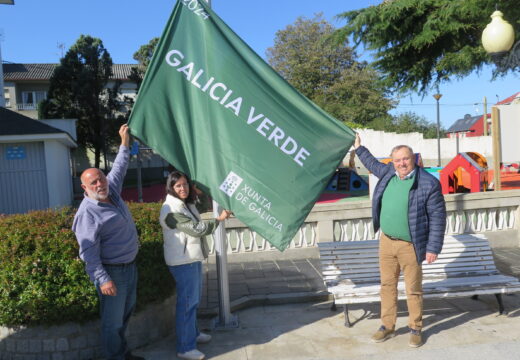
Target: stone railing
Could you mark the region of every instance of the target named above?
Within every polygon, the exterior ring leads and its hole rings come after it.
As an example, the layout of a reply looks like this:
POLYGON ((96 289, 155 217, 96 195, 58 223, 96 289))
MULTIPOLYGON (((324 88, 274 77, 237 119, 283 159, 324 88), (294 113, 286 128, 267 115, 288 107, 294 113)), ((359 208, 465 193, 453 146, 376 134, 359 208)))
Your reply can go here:
MULTIPOLYGON (((509 190, 505 191, 446 195, 447 219, 446 234, 453 234, 491 232, 498 232, 506 230, 514 230, 517 241, 520 218, 520 190, 509 190)), ((297 249, 315 247, 318 242, 339 241, 358 241, 378 238, 379 233, 374 233, 371 216, 371 202, 365 198, 361 200, 355 200, 331 204, 319 204, 315 206, 290 244, 288 249, 297 249)), ((228 241, 228 254, 261 252, 277 250, 259 235, 252 231, 237 219, 232 219, 226 222, 226 233, 228 241)), ((212 237, 208 237, 207 241, 212 254, 214 253, 214 243, 212 237)))

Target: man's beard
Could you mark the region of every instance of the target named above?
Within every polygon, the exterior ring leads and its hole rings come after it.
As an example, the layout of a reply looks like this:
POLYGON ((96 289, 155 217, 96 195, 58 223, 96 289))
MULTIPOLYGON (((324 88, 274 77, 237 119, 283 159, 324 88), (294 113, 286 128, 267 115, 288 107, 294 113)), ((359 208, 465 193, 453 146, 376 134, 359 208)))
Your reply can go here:
POLYGON ((107 186, 106 194, 104 195, 102 195, 96 192, 92 191, 87 191, 88 196, 98 201, 103 201, 107 199, 109 195, 109 189, 107 186))

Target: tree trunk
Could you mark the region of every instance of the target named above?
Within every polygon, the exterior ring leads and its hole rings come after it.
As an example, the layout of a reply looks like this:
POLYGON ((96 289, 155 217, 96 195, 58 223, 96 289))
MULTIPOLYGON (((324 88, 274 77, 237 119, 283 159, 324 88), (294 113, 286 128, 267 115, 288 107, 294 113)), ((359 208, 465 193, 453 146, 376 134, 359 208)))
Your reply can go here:
POLYGON ((94 167, 97 168, 101 167, 100 166, 100 159, 101 151, 99 146, 96 146, 94 150, 95 154, 95 163, 94 167))

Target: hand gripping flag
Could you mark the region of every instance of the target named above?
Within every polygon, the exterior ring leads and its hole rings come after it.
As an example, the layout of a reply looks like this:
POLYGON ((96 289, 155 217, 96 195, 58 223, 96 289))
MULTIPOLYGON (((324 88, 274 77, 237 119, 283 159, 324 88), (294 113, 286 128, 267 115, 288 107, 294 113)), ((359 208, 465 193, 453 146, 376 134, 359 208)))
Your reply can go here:
POLYGON ((207 192, 224 208, 233 210, 235 216, 281 251, 286 248, 303 222, 352 143, 354 132, 326 113, 292 87, 269 66, 220 19, 202 0, 179 0, 176 5, 158 44, 142 84, 129 121, 130 131, 171 164, 189 175, 203 191, 207 192))

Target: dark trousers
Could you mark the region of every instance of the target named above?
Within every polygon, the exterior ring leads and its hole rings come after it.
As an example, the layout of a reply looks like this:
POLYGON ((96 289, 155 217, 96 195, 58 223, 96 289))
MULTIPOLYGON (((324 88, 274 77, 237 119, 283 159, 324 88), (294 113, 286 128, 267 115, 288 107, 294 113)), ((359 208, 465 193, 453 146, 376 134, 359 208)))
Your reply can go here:
POLYGON ((129 319, 135 307, 136 301, 137 275, 137 267, 135 263, 125 265, 104 265, 105 269, 115 283, 117 290, 117 296, 111 296, 103 295, 100 290, 99 284, 95 284, 100 298, 101 330, 101 340, 103 353, 106 358, 110 360, 123 360, 127 352, 129 351, 125 337, 125 333, 129 319))

